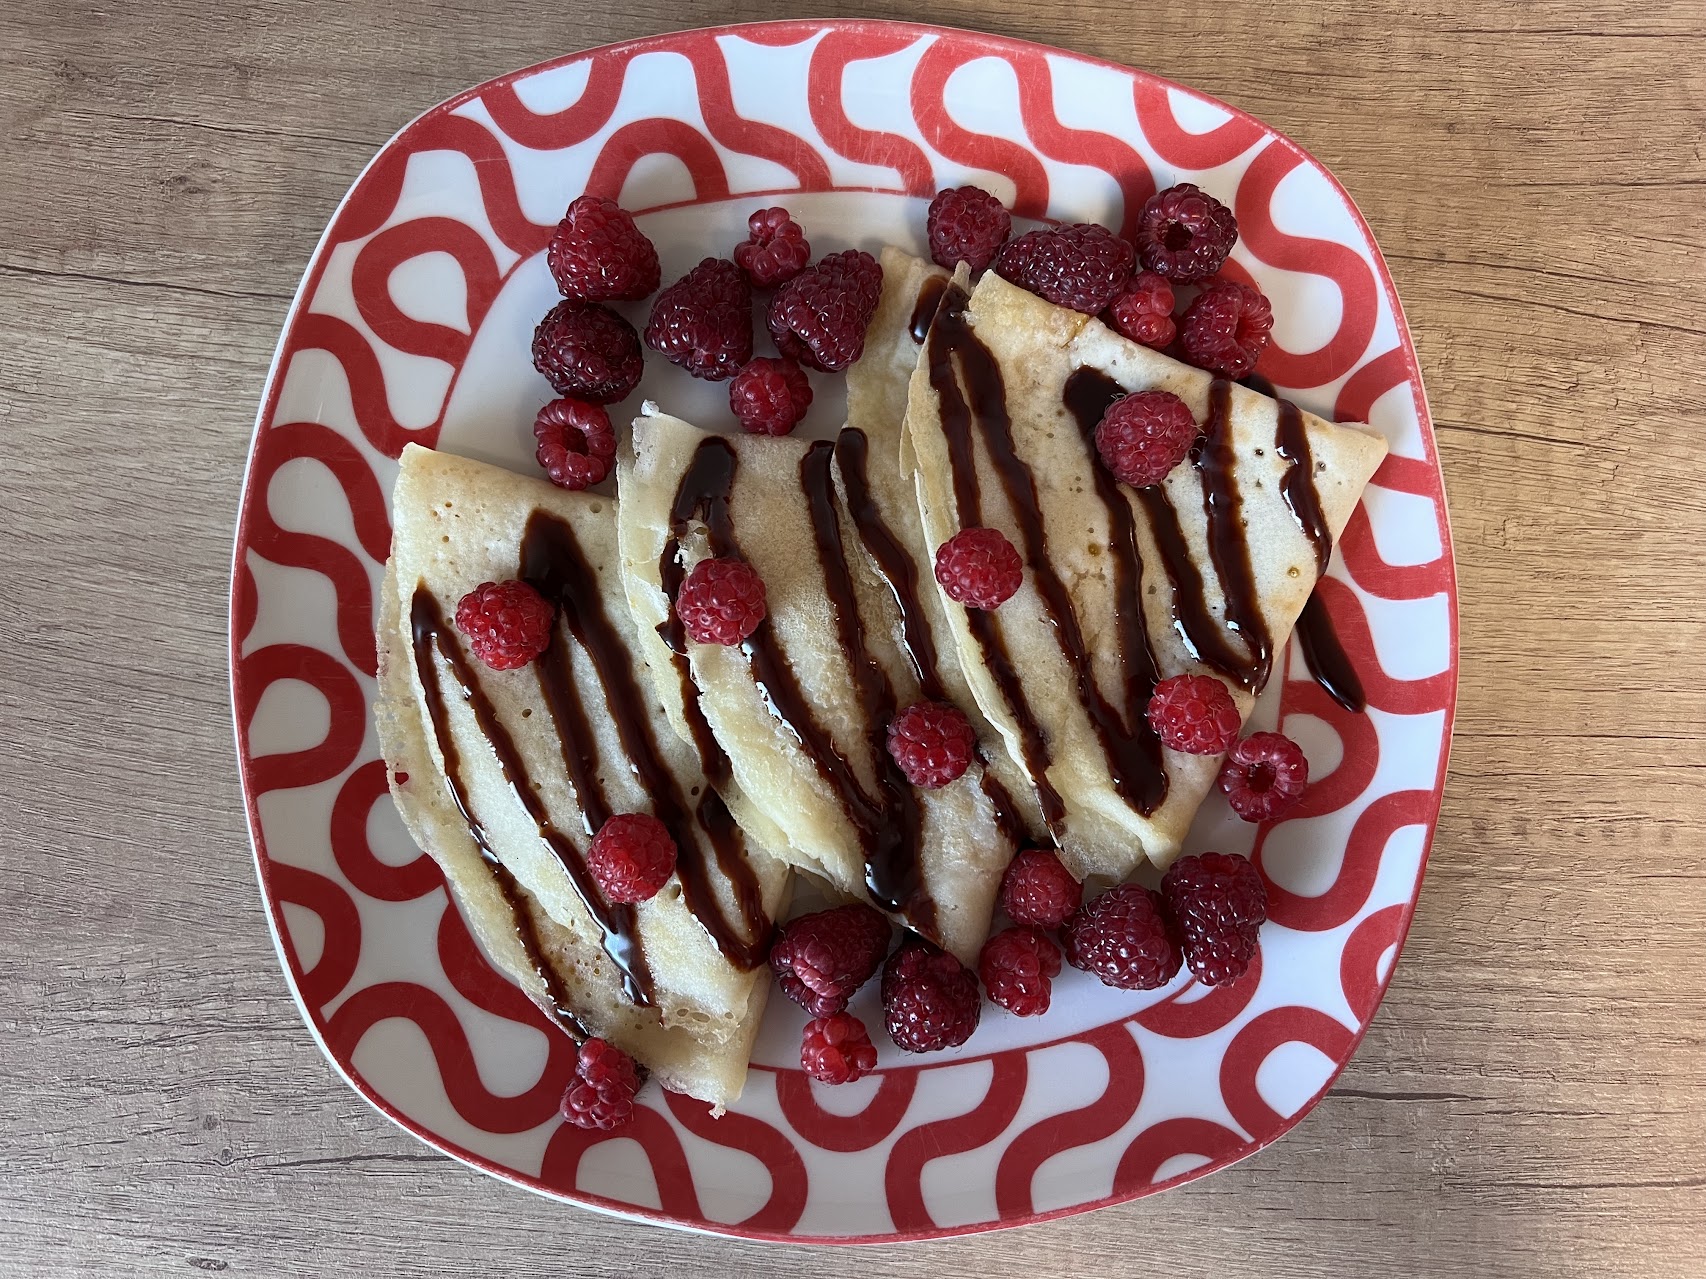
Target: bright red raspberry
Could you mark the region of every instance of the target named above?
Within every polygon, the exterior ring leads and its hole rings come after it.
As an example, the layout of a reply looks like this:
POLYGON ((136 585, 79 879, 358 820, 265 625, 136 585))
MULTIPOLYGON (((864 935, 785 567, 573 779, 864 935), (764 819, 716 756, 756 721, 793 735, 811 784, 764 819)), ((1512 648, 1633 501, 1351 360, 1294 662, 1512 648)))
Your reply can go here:
POLYGON ((748 219, 749 238, 735 247, 732 257, 754 287, 774 287, 797 275, 810 262, 810 246, 803 231, 784 207, 773 207, 755 211, 748 219))
POLYGON ((729 397, 730 407, 744 430, 750 433, 773 436, 786 436, 805 416, 813 397, 811 385, 804 371, 791 360, 758 356, 746 364, 730 382, 729 397))
POLYGON ((1244 974, 1257 949, 1259 928, 1267 916, 1267 894, 1260 872, 1244 857, 1210 852, 1177 860, 1163 878, 1161 892, 1181 936, 1186 960, 1198 980, 1206 985, 1225 985, 1244 974))
POLYGON ((962 1044, 972 1035, 980 1018, 981 1000, 976 977, 952 955, 916 937, 909 937, 884 965, 881 993, 888 1032, 896 1045, 908 1052, 931 1052, 962 1044))
POLYGON ((1019 852, 1005 872, 1000 891, 999 904, 1016 924, 1039 929, 1059 928, 1078 909, 1082 901, 1082 887, 1061 862, 1054 851, 1047 849, 1027 849, 1019 852))
POLYGON ((1168 473, 1184 461, 1200 430, 1188 407, 1176 394, 1163 390, 1146 390, 1123 396, 1110 405, 1095 430, 1095 445, 1102 461, 1119 481, 1137 489, 1160 483, 1168 473))
POLYGON ((689 637, 700 643, 727 645, 739 644, 749 637, 766 615, 766 596, 762 579, 747 561, 734 558, 716 558, 699 561, 685 577, 675 602, 675 609, 689 637))
POLYGON ((608 817, 591 842, 586 857, 587 866, 607 900, 619 903, 636 903, 650 899, 663 887, 675 870, 677 858, 677 845, 663 823, 649 814, 624 813, 608 817))
POLYGON ((849 1013, 842 1011, 810 1021, 803 1030, 801 1050, 801 1067, 806 1074, 824 1083, 838 1085, 854 1081, 867 1075, 876 1068, 878 1054, 863 1023, 849 1013))
POLYGON ((1215 755, 1226 751, 1236 740, 1241 724, 1239 712, 1226 686, 1212 676, 1183 674, 1159 681, 1146 708, 1148 721, 1164 745, 1172 750, 1199 755, 1215 755))
POLYGON ((883 270, 873 257, 861 251, 850 250, 829 255, 785 284, 771 299, 766 321, 780 353, 814 369, 840 371, 856 361, 863 352, 866 331, 879 300, 883 270))
POLYGON ((1235 282, 1227 281, 1211 285, 1192 302, 1179 324, 1179 340, 1188 363, 1231 379, 1243 378, 1253 371, 1269 340, 1273 326, 1273 313, 1269 302, 1259 291, 1235 282))
POLYGON ((932 260, 951 271, 963 260, 973 272, 980 272, 988 267, 1011 230, 1011 215, 998 198, 980 188, 968 185, 940 191, 930 204, 927 215, 927 231, 932 260))
POLYGON ((1182 957, 1163 914, 1161 894, 1130 882, 1116 887, 1079 909, 1066 924, 1064 934, 1066 963, 1091 973, 1108 986, 1125 989, 1149 990, 1164 986, 1179 972, 1182 957))
POLYGON ((1144 268, 1179 284, 1207 280, 1219 270, 1237 240, 1237 222, 1230 210, 1192 184, 1183 183, 1159 192, 1146 203, 1137 221, 1136 244, 1144 268))
POLYGON ((635 1096, 640 1085, 638 1069, 629 1055, 602 1039, 590 1038, 581 1045, 577 1057, 575 1079, 566 1090, 560 1106, 560 1113, 567 1123, 583 1129, 610 1130, 626 1125, 633 1117, 635 1096))
POLYGON ((569 398, 559 398, 540 408, 535 420, 536 459, 554 485, 569 490, 582 490, 605 479, 612 467, 616 448, 616 439, 607 411, 601 406, 569 398))
POLYGON ((549 244, 546 259, 552 275, 565 297, 594 302, 642 299, 657 289, 660 281, 660 263, 652 242, 639 230, 632 216, 614 201, 585 194, 570 203, 549 244))
POLYGON ((1308 781, 1308 761, 1301 748, 1289 738, 1277 732, 1257 732, 1233 744, 1219 774, 1219 784, 1235 812, 1246 821, 1259 822, 1275 818, 1291 807, 1303 793, 1308 781))
POLYGON ((950 598, 969 607, 988 610, 996 608, 1014 595, 1022 583, 1023 565, 1018 552, 999 530, 984 528, 968 528, 960 531, 937 549, 934 562, 935 577, 950 598))
POLYGON ((532 585, 520 580, 482 583, 459 600, 455 615, 455 626, 467 638, 476 657, 493 670, 512 670, 529 664, 549 647, 556 610, 532 585))
POLYGON ((1055 944, 1041 933, 1026 928, 1011 928, 992 937, 984 944, 979 961, 979 973, 991 1001, 1018 1016, 1036 1016, 1048 1011, 1051 995, 1051 980, 1061 969, 1061 952, 1055 944))
POLYGON ((753 356, 751 289, 741 269, 727 259, 707 258, 660 294, 653 307, 645 335, 646 344, 697 378, 718 381, 733 377, 753 356))
POLYGON ((1175 302, 1172 285, 1161 275, 1148 271, 1134 274, 1113 298, 1103 316, 1107 323, 1126 338, 1152 349, 1164 349, 1172 343, 1176 335, 1176 327, 1172 314, 1175 302))
POLYGON ((977 746, 976 733, 966 716, 954 706, 943 702, 916 702, 901 710, 890 723, 887 735, 887 750, 913 785, 925 789, 936 789, 949 784, 963 775, 970 763, 977 746))
POLYGON ((1135 254, 1131 246, 1100 225, 1080 223, 1030 232, 1002 245, 993 266, 1001 277, 1056 304, 1093 315, 1105 309, 1131 275, 1135 254))
POLYGON ((888 951, 892 930, 889 921, 868 905, 853 903, 793 919, 783 930, 770 951, 770 963, 788 997, 818 1018, 841 1011, 852 997, 878 969, 888 951))
POLYGON ((567 300, 554 307, 537 326, 531 347, 534 365, 560 395, 608 405, 628 397, 638 384, 643 370, 643 355, 636 332, 626 319, 603 305, 567 300))

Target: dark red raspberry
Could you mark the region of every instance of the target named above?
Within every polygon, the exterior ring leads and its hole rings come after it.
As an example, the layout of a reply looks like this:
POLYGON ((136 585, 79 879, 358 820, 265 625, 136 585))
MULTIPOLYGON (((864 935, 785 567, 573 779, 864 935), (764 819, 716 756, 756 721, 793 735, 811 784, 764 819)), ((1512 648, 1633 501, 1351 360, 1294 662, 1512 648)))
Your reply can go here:
POLYGON ((958 779, 969 766, 977 745, 976 733, 966 716, 954 706, 938 702, 917 702, 901 710, 890 723, 887 735, 888 751, 912 785, 925 789, 937 789, 958 779))
POLYGON ((950 598, 969 607, 988 610, 996 608, 1014 595, 1022 583, 1023 565, 1018 552, 999 530, 984 528, 968 528, 960 531, 937 549, 934 562, 935 577, 950 598))
POLYGON ((888 1032, 896 1045, 908 1052, 931 1052, 963 1044, 975 1030, 980 1017, 981 1001, 976 977, 952 955, 916 937, 909 937, 888 961, 883 970, 881 993, 888 1032))
POLYGON ((1018 853, 1006 870, 1000 890, 999 904, 1016 924, 1041 929, 1059 928, 1080 907, 1083 888, 1061 862, 1054 851, 1046 849, 1027 849, 1018 853))
POLYGON ((733 377, 753 356, 751 288, 739 267, 725 259, 707 258, 662 292, 655 302, 645 334, 646 344, 697 378, 716 381, 733 377))
POLYGON ((701 561, 686 575, 675 602, 675 609, 689 637, 700 643, 727 645, 739 644, 749 637, 766 615, 766 596, 762 579, 747 561, 734 558, 716 558, 701 561))
POLYGON ((1162 879, 1162 895, 1182 938, 1186 961, 1198 980, 1207 985, 1224 985, 1243 975, 1256 952, 1260 927, 1267 917, 1267 893, 1259 870, 1243 857, 1212 852, 1178 859, 1162 879))
POLYGON ((612 467, 616 448, 616 439, 607 411, 601 406, 569 398, 559 398, 540 408, 535 420, 536 458, 553 484, 568 490, 582 490, 605 479, 612 467))
POLYGON ((1227 281, 1211 285, 1192 302, 1179 324, 1179 340, 1188 363, 1231 379, 1243 378, 1253 371, 1270 338, 1274 319, 1270 304, 1263 294, 1243 284, 1227 281))
POLYGON ((1135 256, 1133 247, 1100 225, 1080 223, 1026 233, 1002 246, 993 263, 997 273, 1010 282, 1058 305, 1094 315, 1106 308, 1131 274, 1135 256))
POLYGON ((482 583, 459 600, 455 615, 455 626, 467 638, 476 657, 493 670, 511 670, 527 665, 549 647, 555 615, 554 607, 532 586, 521 580, 482 583))
POLYGON ((939 265, 951 271, 963 260, 974 273, 988 267, 1011 230, 1011 215, 998 198, 980 188, 968 185, 940 191, 930 204, 927 215, 927 230, 932 259, 939 265))
POLYGON ((1226 686, 1212 676, 1183 674, 1159 681, 1146 709, 1148 721, 1164 745, 1173 750, 1196 755, 1215 755, 1226 751, 1237 738, 1241 723, 1239 712, 1226 686))
POLYGON ((1246 821, 1259 822, 1275 818, 1291 807, 1303 793, 1308 781, 1308 761, 1301 748, 1292 740, 1277 732, 1257 732, 1232 745, 1219 775, 1219 784, 1235 812, 1246 821))
POLYGON ((824 1083, 836 1085, 852 1082, 869 1074, 877 1065, 877 1052, 863 1023, 849 1013, 837 1012, 808 1022, 803 1032, 801 1050, 801 1067, 806 1074, 824 1083))
POLYGON ((1163 390, 1146 390, 1121 397, 1109 406, 1095 430, 1095 444, 1103 464, 1123 483, 1135 488, 1158 484, 1185 459, 1200 430, 1188 407, 1176 394, 1163 390))
POLYGON ((758 357, 746 364, 730 383, 729 395, 730 407, 743 428, 750 433, 774 436, 788 435, 804 416, 812 401, 812 389, 806 374, 793 361, 768 357, 758 357))
POLYGON ((1025 928, 1011 928, 991 937, 983 947, 979 961, 979 973, 991 1001, 1018 1016, 1036 1016, 1048 1011, 1051 995, 1051 980, 1061 969, 1061 952, 1055 944, 1041 933, 1025 928))
POLYGON ((650 899, 663 887, 674 871, 677 859, 677 845, 662 821, 648 814, 625 813, 610 816, 600 828, 591 842, 586 858, 588 868, 607 899, 619 903, 636 903, 650 899))
POLYGON ((643 355, 635 329, 621 316, 603 305, 569 300, 558 304, 545 316, 535 331, 532 347, 533 364, 559 394, 603 405, 621 401, 633 392, 643 372, 643 355))
POLYGON ((650 240, 638 229, 632 216, 614 201, 585 194, 572 202, 549 242, 546 259, 553 277, 564 296, 585 301, 639 300, 656 290, 660 281, 659 258, 650 240))
POLYGON ((866 331, 879 300, 883 270, 873 257, 861 251, 850 250, 829 255, 785 284, 772 298, 766 321, 780 353, 804 365, 824 371, 840 371, 856 361, 863 352, 866 331))
POLYGON ((1125 989, 1148 990, 1164 986, 1179 972, 1182 957, 1163 914, 1161 894, 1130 882, 1116 887, 1079 909, 1066 924, 1063 937, 1067 964, 1091 973, 1108 986, 1125 989))
POLYGON ((1130 340, 1157 350, 1164 349, 1174 341, 1177 329, 1172 315, 1175 301, 1172 285, 1161 275, 1146 271, 1133 275, 1113 298, 1103 317, 1115 330, 1130 340))
POLYGON ((892 931, 888 920, 869 906, 854 903, 796 918, 785 927, 770 951, 770 963, 788 997, 818 1018, 843 1010, 853 995, 874 974, 887 953, 892 931))
POLYGON ((577 1057, 575 1079, 566 1090, 560 1106, 560 1113, 566 1122, 582 1129, 611 1130, 627 1124, 633 1117, 635 1096, 640 1085, 637 1067, 629 1055, 602 1039, 590 1038, 581 1045, 577 1057))
POLYGON ((1143 267, 1179 284, 1206 280, 1220 269, 1237 239, 1237 223, 1230 210, 1192 184, 1186 183, 1167 188, 1148 200, 1140 214, 1135 239, 1143 267))
POLYGON ((733 258, 754 287, 774 287, 797 275, 810 262, 810 246, 801 228, 784 207, 773 207, 756 211, 748 217, 749 239, 734 247, 733 258))

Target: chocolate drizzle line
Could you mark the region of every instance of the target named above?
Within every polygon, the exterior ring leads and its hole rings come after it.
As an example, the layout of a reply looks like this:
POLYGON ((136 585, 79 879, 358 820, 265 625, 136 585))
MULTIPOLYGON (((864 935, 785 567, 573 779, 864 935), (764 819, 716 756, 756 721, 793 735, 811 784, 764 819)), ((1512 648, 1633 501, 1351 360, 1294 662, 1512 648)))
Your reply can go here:
MULTIPOLYGON (((1130 563, 1120 578, 1121 598, 1133 604, 1122 628, 1120 658, 1125 677, 1123 697, 1131 723, 1101 693, 1070 595, 1051 563, 1034 475, 1016 451, 999 365, 964 320, 965 293, 956 287, 951 289, 930 333, 928 355, 931 382, 941 402, 961 522, 968 526, 981 520, 981 504, 970 432, 974 423, 1018 523, 1025 558, 1050 617, 1057 643, 1073 674, 1079 700, 1094 725, 1117 790, 1129 805, 1144 813, 1154 812, 1166 795, 1159 744, 1143 713, 1156 676, 1153 659, 1141 634, 1141 610, 1135 608, 1139 568, 1128 509, 1123 532, 1130 563), (955 357, 970 396, 962 394, 952 368, 955 357)), ((1012 696, 1018 681, 1003 646, 993 651, 985 636, 994 633, 988 613, 966 610, 993 673, 1016 713, 1026 761, 1037 776, 1033 761, 1042 733, 1027 705, 1012 696)), ((1042 806, 1052 828, 1058 820, 1046 800, 1042 806)), ((1051 791, 1054 809, 1059 812, 1060 797, 1051 791)))
MULTIPOLYGON (((521 575, 557 605, 569 630, 591 660, 630 767, 643 790, 651 797, 655 814, 673 834, 678 848, 677 871, 686 905, 730 962, 748 971, 765 962, 772 924, 764 912, 760 885, 745 857, 743 837, 714 789, 707 786, 693 815, 676 778, 664 763, 628 649, 605 612, 597 580, 568 522, 543 511, 532 513, 521 542, 521 575), (695 825, 709 838, 719 869, 729 883, 741 916, 739 927, 728 919, 711 884, 704 847, 695 825)), ((574 743, 592 744, 575 690, 566 647, 558 633, 536 667, 568 761, 574 743)))
MULTIPOLYGON (((605 902, 577 849, 550 822, 513 741, 478 682, 458 640, 448 631, 437 600, 423 585, 416 588, 410 609, 414 660, 453 797, 485 862, 491 867, 516 919, 518 935, 532 963, 546 982, 559 1020, 577 1027, 561 984, 548 964, 514 878, 498 858, 482 822, 474 815, 460 770, 460 757, 450 731, 438 666, 431 658, 434 648, 448 666, 483 735, 489 740, 511 789, 535 823, 538 833, 564 868, 593 921, 600 928, 603 949, 618 969, 627 997, 638 1006, 651 1005, 651 976, 635 933, 632 907, 605 902)), ((577 780, 577 793, 587 793, 577 780)))
POLYGON ((931 276, 922 286, 911 316, 909 329, 913 342, 922 346, 950 283, 949 277, 931 276))
POLYGON ((1306 665, 1317 682, 1338 704, 1353 713, 1362 713, 1366 708, 1366 697, 1361 681, 1337 636, 1321 595, 1314 591, 1306 602, 1296 625, 1296 633, 1306 665))
POLYGON ((1316 559, 1317 577, 1325 573, 1332 551, 1332 537, 1327 525, 1313 478, 1314 464, 1301 411, 1295 404, 1281 398, 1275 437, 1275 450, 1288 464, 1280 483, 1282 495, 1299 527, 1311 544, 1316 559))
POLYGON ((1247 689, 1258 692, 1266 683, 1271 669, 1272 642, 1261 613, 1242 510, 1242 499, 1236 480, 1236 455, 1232 438, 1230 403, 1232 383, 1218 377, 1210 385, 1208 415, 1190 458, 1201 476, 1209 552, 1222 590, 1225 623, 1228 629, 1238 633, 1249 647, 1249 660, 1240 673, 1227 672, 1247 689))

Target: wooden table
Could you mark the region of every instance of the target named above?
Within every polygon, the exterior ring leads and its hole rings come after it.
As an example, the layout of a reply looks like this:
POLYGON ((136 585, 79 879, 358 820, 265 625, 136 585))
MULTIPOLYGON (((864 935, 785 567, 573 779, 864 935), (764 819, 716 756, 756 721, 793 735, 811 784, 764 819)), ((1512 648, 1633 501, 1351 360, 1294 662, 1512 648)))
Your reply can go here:
POLYGON ((292 289, 332 207, 374 149, 415 112, 471 83, 551 54, 672 27, 795 14, 785 5, 645 0, 606 17, 536 0, 484 5, 18 1, 0 8, 0 585, 0 721, 9 773, 0 820, 0 1274, 509 1274, 917 1275, 1700 1275, 1706 1272, 1706 800, 1706 612, 1700 578, 1706 527, 1706 14, 1695 0, 1667 4, 1228 0, 1218 5, 867 3, 854 11, 984 27, 1141 65, 1233 101, 1301 140, 1345 181, 1380 237, 1405 300, 1428 381, 1451 495, 1462 591, 1462 690, 1450 784, 1420 913, 1388 1000, 1338 1088, 1293 1135, 1240 1166, 1160 1198, 1019 1232, 824 1257, 622 1224, 524 1195, 449 1161, 392 1127, 334 1077, 292 1007, 259 911, 232 758, 224 644, 229 541, 254 405, 292 289))

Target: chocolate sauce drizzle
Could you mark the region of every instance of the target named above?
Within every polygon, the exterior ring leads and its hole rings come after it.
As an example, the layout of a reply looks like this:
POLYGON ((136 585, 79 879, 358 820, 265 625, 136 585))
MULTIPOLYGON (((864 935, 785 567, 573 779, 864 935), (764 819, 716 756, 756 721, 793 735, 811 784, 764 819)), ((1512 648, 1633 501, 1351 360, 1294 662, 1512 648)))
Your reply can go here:
MULTIPOLYGON (((521 575, 557 606, 571 634, 590 658, 629 765, 643 790, 651 797, 655 816, 671 831, 678 849, 677 871, 686 905, 730 962, 747 971, 765 962, 771 930, 757 877, 746 860, 743 836, 714 788, 706 787, 694 812, 663 759, 629 651, 604 609, 596 575, 582 552, 572 527, 559 517, 537 510, 529 519, 521 544, 521 575), (694 826, 709 839, 718 868, 729 883, 740 917, 738 925, 728 918, 711 883, 705 850, 694 826)), ((565 643, 557 633, 536 668, 560 737, 571 777, 579 777, 571 757, 578 751, 591 751, 593 740, 577 695, 565 643)), ((603 814, 595 819, 582 801, 593 831, 608 817, 608 807, 599 796, 603 814)))
MULTIPOLYGON (((546 983, 560 1021, 574 1022, 565 993, 545 957, 517 884, 492 847, 486 829, 474 813, 460 769, 460 757, 451 734, 438 665, 431 658, 435 649, 449 669, 482 734, 488 739, 514 795, 534 821, 539 835, 557 858, 600 932, 603 949, 618 969, 628 1000, 642 1007, 652 1003, 652 980, 635 931, 633 907, 607 902, 593 880, 580 853, 551 822, 514 743, 479 684, 458 640, 447 629, 438 600, 421 584, 414 593, 410 610, 414 659, 451 793, 481 854, 493 872, 515 918, 518 935, 531 962, 546 983)), ((599 789, 595 778, 575 777, 577 795, 589 795, 599 789)))
MULTIPOLYGON (((940 402, 942 423, 948 442, 959 517, 964 527, 981 523, 982 509, 972 437, 974 426, 1018 522, 1024 555, 1050 618, 1058 645, 1072 672, 1080 701, 1095 728, 1117 790, 1137 811, 1152 813, 1166 797, 1167 783, 1158 741, 1143 714, 1157 674, 1136 604, 1141 580, 1130 516, 1112 516, 1116 561, 1126 560, 1117 570, 1116 589, 1123 604, 1119 657, 1124 676, 1125 716, 1100 692, 1070 594, 1051 564, 1034 475, 1016 451, 999 364, 965 322, 966 294, 956 286, 949 291, 930 333, 927 354, 930 380, 940 402)), ((1038 784, 1038 797, 1051 828, 1057 828, 1064 810, 1059 795, 1041 776, 1048 763, 1048 745, 1022 692, 1004 642, 989 613, 967 609, 967 619, 984 652, 985 661, 1015 716, 1027 767, 1038 784)))
POLYGON ((1272 641, 1261 613, 1235 470, 1237 461, 1232 435, 1230 407, 1232 383, 1218 377, 1210 385, 1208 413, 1201 434, 1192 449, 1191 459, 1201 478, 1208 547, 1222 591, 1224 622, 1227 629, 1241 635, 1249 649, 1248 662, 1235 677, 1247 690, 1258 691, 1266 685, 1271 669, 1272 641))
POLYGON ((913 342, 918 345, 922 345, 950 283, 949 277, 931 276, 922 286, 911 316, 909 329, 913 342))

